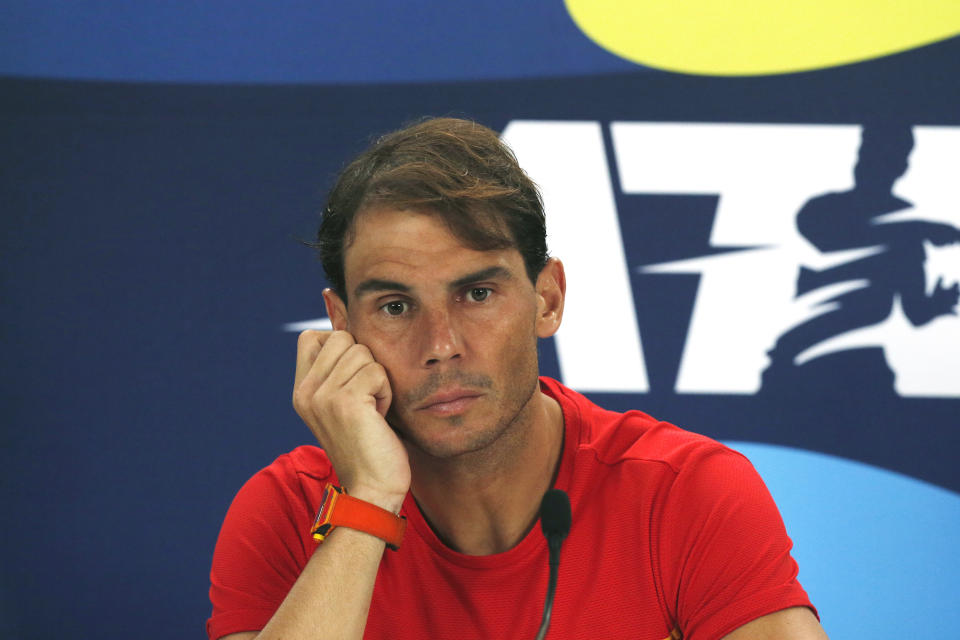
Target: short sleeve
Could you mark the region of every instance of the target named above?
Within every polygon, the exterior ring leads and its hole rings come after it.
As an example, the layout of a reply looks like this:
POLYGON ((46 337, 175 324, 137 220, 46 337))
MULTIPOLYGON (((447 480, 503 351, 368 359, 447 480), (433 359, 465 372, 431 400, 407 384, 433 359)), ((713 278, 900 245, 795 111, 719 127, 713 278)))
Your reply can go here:
POLYGON ((316 457, 309 471, 304 471, 299 463, 303 462, 304 452, 295 449, 256 474, 244 484, 229 507, 215 547, 210 575, 210 598, 213 608, 207 624, 208 637, 212 640, 231 633, 262 629, 273 615, 295 582, 316 546, 308 533, 325 481, 333 476, 325 457, 316 457))
POLYGON ((721 445, 714 445, 692 456, 680 470, 665 499, 660 522, 660 558, 665 591, 684 640, 705 640, 719 638, 758 617, 794 606, 813 607, 797 579, 798 566, 790 554, 792 546, 779 512, 762 479, 745 457, 721 445))

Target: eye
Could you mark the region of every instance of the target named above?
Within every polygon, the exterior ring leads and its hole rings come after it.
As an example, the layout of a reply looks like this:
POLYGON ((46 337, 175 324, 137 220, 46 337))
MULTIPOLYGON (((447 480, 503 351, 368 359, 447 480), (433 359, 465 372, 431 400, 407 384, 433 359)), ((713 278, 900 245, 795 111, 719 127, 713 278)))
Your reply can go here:
POLYGON ((472 301, 479 302, 483 301, 488 298, 491 292, 490 288, 482 287, 475 287, 470 290, 468 295, 472 301))
POLYGON ((409 308, 409 303, 402 301, 396 300, 384 304, 381 308, 384 312, 391 316, 399 316, 404 314, 409 308))

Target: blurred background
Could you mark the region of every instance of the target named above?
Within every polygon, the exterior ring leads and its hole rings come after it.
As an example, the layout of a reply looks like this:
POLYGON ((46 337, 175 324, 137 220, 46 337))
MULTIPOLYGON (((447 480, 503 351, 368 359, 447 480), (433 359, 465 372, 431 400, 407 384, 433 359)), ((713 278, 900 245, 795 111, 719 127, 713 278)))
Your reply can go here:
POLYGON ((1 531, 0 632, 8 638, 204 637, 210 560, 222 517, 242 482, 281 454, 312 439, 289 405, 297 329, 324 324, 322 270, 303 240, 312 238, 326 191, 345 161, 379 135, 425 115, 469 116, 501 132, 544 193, 552 253, 564 260, 570 278, 565 327, 541 346, 542 370, 613 409, 635 408, 731 444, 748 455, 771 487, 795 544, 802 579, 832 638, 901 637, 922 624, 958 628, 956 539, 960 515, 960 319, 956 314, 960 271, 960 6, 944 2, 897 3, 805 2, 802 14, 763 3, 657 2, 532 0, 524 3, 212 1, 201 3, 11 0, 0 11, 0 298, 3 304, 0 493, 7 523, 1 531))

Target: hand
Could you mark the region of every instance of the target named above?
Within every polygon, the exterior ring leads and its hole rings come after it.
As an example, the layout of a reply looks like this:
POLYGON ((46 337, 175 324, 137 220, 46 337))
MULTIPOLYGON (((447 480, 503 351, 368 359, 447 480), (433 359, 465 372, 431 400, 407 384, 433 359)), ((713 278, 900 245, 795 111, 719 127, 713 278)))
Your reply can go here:
POLYGON ((352 495, 397 512, 410 485, 411 475, 407 453, 398 437, 384 419, 393 398, 386 372, 375 360, 367 347, 356 343, 352 335, 344 331, 308 331, 300 333, 293 396, 294 408, 327 453, 342 484, 352 495))

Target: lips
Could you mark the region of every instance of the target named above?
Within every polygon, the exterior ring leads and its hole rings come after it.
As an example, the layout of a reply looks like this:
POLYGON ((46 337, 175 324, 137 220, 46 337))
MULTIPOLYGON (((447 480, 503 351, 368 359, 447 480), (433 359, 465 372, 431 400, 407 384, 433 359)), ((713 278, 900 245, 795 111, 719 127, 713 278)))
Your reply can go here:
POLYGON ((433 394, 423 401, 417 408, 417 410, 435 414, 446 415, 459 413, 465 410, 483 394, 476 391, 461 389, 449 390, 433 394))

